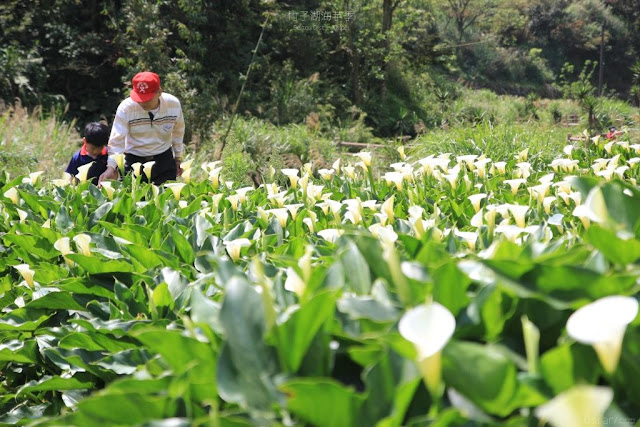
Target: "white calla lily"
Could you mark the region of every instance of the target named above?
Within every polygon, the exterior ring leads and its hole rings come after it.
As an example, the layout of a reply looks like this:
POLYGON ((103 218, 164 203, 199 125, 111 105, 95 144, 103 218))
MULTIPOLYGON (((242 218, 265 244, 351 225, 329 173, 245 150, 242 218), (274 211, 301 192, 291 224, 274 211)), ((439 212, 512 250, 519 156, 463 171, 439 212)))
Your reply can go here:
POLYGON ((243 247, 247 247, 251 245, 251 241, 246 238, 240 238, 235 240, 227 241, 223 241, 228 254, 233 261, 237 261, 240 257, 240 252, 243 247))
POLYGON ((604 413, 611 403, 613 399, 613 391, 609 388, 590 385, 577 385, 572 388, 560 394, 545 404, 540 406, 535 410, 535 414, 540 420, 548 422, 557 427, 583 427, 590 424, 597 425, 601 425, 604 413))
POLYGON ((143 171, 146 177, 150 180, 151 178, 153 166, 155 165, 155 161, 150 161, 143 164, 143 171))
POLYGON ((635 319, 638 313, 638 302, 635 298, 623 296, 608 296, 580 308, 569 317, 566 327, 568 335, 580 343, 593 346, 605 370, 611 374, 615 371, 620 357, 623 339, 627 325, 635 319))
POLYGON ((441 379, 441 352, 452 336, 455 330, 456 324, 455 318, 449 310, 437 302, 433 302, 428 304, 415 307, 404 314, 398 325, 398 330, 402 336, 413 344, 416 349, 418 358, 418 365, 428 388, 433 394, 438 390, 441 379))
POLYGON ((174 196, 175 200, 180 200, 180 196, 182 189, 187 185, 184 183, 165 183, 164 185, 165 187, 170 189, 172 192, 174 196))
POLYGON ((29 265, 27 264, 21 264, 13 266, 20 274, 30 288, 34 289, 35 288, 35 284, 34 279, 35 271, 31 269, 29 265))
POLYGON ((86 256, 91 256, 91 252, 90 248, 91 238, 89 235, 82 233, 73 237, 73 240, 76 244, 81 253, 85 255, 86 256))

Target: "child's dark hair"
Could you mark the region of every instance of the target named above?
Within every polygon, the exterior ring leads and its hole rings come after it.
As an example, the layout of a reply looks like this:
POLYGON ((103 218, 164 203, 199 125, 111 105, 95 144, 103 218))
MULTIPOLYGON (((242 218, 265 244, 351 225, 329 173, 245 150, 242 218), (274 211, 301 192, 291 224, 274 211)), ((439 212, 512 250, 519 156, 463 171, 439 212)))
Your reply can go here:
POLYGON ((106 124, 99 122, 90 122, 85 126, 84 131, 84 136, 86 139, 87 143, 97 146, 107 146, 110 134, 109 128, 106 124))

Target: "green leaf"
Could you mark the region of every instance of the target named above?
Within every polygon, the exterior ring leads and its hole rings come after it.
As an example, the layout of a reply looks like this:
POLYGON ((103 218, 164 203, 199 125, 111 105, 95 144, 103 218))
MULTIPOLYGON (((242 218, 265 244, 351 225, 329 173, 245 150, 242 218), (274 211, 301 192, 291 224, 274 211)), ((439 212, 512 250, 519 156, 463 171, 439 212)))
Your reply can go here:
POLYGON ((217 399, 216 356, 211 344, 204 343, 194 338, 184 336, 178 331, 148 329, 135 332, 134 336, 144 344, 150 351, 158 353, 171 367, 175 373, 180 374, 190 372, 189 385, 198 401, 213 400, 217 399))
POLYGON ((445 348, 443 354, 443 377, 446 384, 458 391, 482 409, 489 413, 504 416, 510 414, 515 408, 510 404, 516 395, 518 387, 516 366, 501 352, 489 345, 484 345, 468 342, 458 342, 452 341, 445 348))
POLYGON ((53 315, 49 310, 29 308, 22 308, 16 309, 5 315, 0 318, 0 331, 12 331, 16 330, 23 331, 35 331, 39 326, 53 315))
POLYGON ((14 244, 23 249, 28 253, 45 260, 50 260, 58 257, 60 254, 47 239, 29 235, 19 234, 5 234, 2 238, 7 242, 14 244))
POLYGON ((272 378, 276 365, 273 355, 264 344, 265 326, 264 310, 261 295, 242 278, 236 277, 231 278, 226 287, 226 293, 220 313, 220 322, 225 330, 226 342, 222 348, 218 363, 217 375, 220 396, 225 400, 253 408, 267 409, 271 407, 273 402, 279 397, 272 378))
POLYGON ((10 340, 0 344, 0 362, 5 362, 10 361, 20 363, 36 363, 38 359, 37 356, 37 343, 33 340, 26 341, 22 340, 10 340))
POLYGON ((176 248, 180 256, 184 262, 190 265, 193 265, 195 258, 195 254, 193 249, 191 245, 185 237, 176 229, 176 228, 170 227, 170 234, 172 238, 176 248))
POLYGON ((95 384, 90 375, 79 373, 72 377, 66 378, 62 378, 59 376, 44 375, 41 379, 28 382, 18 390, 17 395, 41 391, 51 391, 85 389, 91 389, 95 387, 95 384))
POLYGON ((545 382, 552 388, 554 394, 558 394, 569 389, 575 385, 585 383, 594 384, 601 370, 597 357, 592 349, 578 344, 565 344, 553 348, 544 353, 540 359, 540 373, 545 382))
POLYGON ((333 291, 326 291, 316 295, 310 300, 305 303, 277 325, 278 349, 281 355, 281 360, 287 364, 285 369, 289 372, 296 372, 299 368, 313 338, 323 324, 331 319, 333 314, 337 297, 337 292, 333 291))
POLYGON ((444 306, 451 311, 454 316, 457 316, 461 309, 468 305, 469 299, 466 293, 467 287, 471 284, 471 280, 459 270, 455 262, 451 261, 443 264, 432 271, 432 275, 434 283, 434 300, 444 306))
POLYGON ((69 254, 67 257, 88 273, 91 274, 114 273, 120 273, 133 272, 133 265, 125 260, 102 259, 92 256, 87 256, 80 254, 69 254))
POLYGON ((632 263, 640 258, 640 242, 632 236, 626 239, 622 239, 617 236, 615 232, 609 230, 602 227, 597 224, 592 224, 584 235, 585 240, 602 252, 609 261, 616 264, 620 264, 624 265, 632 263))
POLYGON ((320 378, 294 379, 279 387, 287 396, 287 409, 312 425, 319 426, 336 426, 340 425, 349 426, 361 425, 359 414, 366 397, 330 379, 320 378))
POLYGON ((345 270, 350 273, 345 276, 347 285, 355 292, 358 294, 363 295, 369 294, 371 289, 371 277, 369 269, 369 265, 358 249, 358 247, 352 241, 347 241, 345 249, 341 252, 339 256, 345 270))

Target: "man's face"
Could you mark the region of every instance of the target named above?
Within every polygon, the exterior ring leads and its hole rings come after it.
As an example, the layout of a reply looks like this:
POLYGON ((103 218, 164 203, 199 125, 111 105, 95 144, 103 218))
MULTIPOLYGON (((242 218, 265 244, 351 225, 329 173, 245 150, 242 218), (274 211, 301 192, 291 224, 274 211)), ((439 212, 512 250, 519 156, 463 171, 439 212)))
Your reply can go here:
POLYGON ((158 107, 159 103, 159 98, 162 92, 162 89, 158 89, 155 93, 153 98, 150 100, 146 102, 138 102, 138 103, 143 110, 147 111, 152 110, 158 107))
POLYGON ((97 158, 102 152, 104 147, 102 146, 98 146, 87 142, 86 147, 87 152, 91 158, 97 158))

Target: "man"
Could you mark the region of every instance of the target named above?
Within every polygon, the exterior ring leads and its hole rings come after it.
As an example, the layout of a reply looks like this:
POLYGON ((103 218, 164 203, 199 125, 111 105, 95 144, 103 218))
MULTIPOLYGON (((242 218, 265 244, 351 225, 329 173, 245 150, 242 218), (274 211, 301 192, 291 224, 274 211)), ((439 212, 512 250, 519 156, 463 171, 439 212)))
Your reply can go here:
POLYGON ((180 102, 175 96, 162 92, 159 75, 146 71, 133 76, 130 97, 121 102, 117 109, 108 144, 109 157, 106 171, 99 177, 99 182, 108 179, 118 179, 117 163, 113 155, 125 153, 125 172, 131 172, 131 165, 137 162, 143 163, 155 161, 151 174, 151 181, 157 185, 169 180, 175 180, 181 173, 180 165, 184 149, 183 142, 185 126, 180 102))

